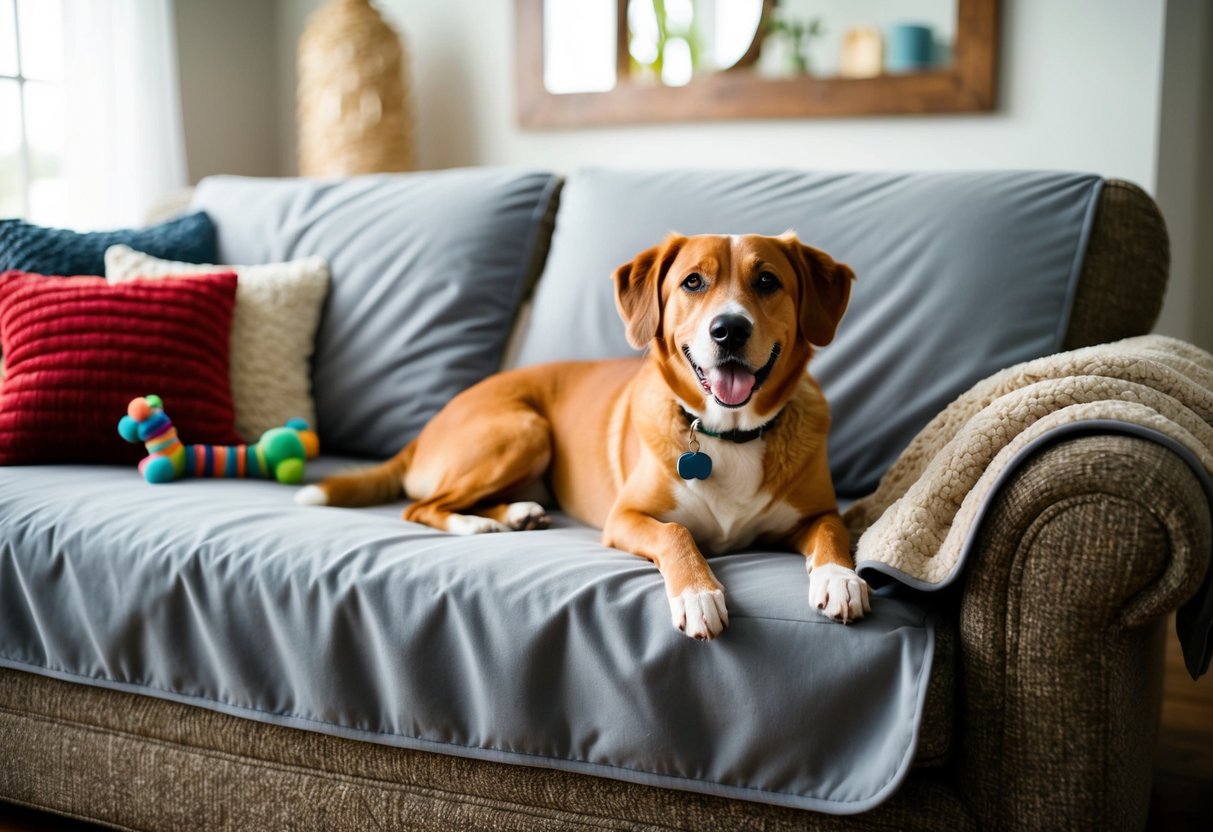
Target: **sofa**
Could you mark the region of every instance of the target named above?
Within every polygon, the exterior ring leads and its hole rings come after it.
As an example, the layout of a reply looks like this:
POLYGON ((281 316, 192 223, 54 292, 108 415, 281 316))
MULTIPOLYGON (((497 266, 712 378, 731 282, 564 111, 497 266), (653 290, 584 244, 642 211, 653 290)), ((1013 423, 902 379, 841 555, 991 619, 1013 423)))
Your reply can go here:
MULTIPOLYGON (((594 532, 557 513, 551 530, 459 538, 402 523, 397 506, 351 510, 294 506, 287 485, 217 481, 146 485, 131 467, 73 465, 0 467, 0 799, 125 829, 897 829, 1142 828, 1146 821, 1160 702, 1165 621, 1202 587, 1213 548, 1207 481, 1180 448, 1107 425, 1040 445, 995 489, 973 529, 962 577, 935 592, 867 572, 875 588, 872 617, 844 628, 811 611, 799 557, 757 550, 714 558, 734 622, 717 642, 696 644, 671 629, 657 574, 648 562, 600 546, 594 532)), ((317 334, 311 374, 322 451, 307 479, 384 456, 409 439, 448 397, 499 367, 630 354, 611 300, 610 269, 673 229, 685 233, 778 233, 790 227, 857 271, 855 294, 836 341, 809 364, 832 404, 831 467, 843 506, 865 497, 936 412, 985 376, 1021 361, 1147 333, 1158 316, 1169 270, 1167 233, 1157 205, 1137 186, 1092 175, 1042 172, 821 174, 792 171, 579 171, 568 176, 504 169, 316 180, 205 179, 192 200, 216 222, 221 262, 260 263, 312 255, 328 258, 333 282, 317 334)))

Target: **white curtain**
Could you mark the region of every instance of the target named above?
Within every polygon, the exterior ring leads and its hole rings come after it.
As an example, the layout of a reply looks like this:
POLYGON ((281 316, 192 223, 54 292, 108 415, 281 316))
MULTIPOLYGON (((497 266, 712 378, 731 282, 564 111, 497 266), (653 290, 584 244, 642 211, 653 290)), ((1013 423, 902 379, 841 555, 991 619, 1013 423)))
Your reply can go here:
POLYGON ((172 0, 63 0, 63 22, 65 38, 64 93, 66 128, 63 163, 68 188, 70 225, 77 228, 112 228, 142 224, 154 203, 187 183, 172 0))

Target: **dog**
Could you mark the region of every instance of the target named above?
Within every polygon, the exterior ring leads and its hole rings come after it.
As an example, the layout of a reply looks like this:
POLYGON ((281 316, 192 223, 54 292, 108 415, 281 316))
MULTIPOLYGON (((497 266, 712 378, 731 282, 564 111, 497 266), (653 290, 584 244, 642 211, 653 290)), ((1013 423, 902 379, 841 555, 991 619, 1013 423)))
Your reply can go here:
POLYGON ((754 543, 801 552, 806 558, 809 602, 831 619, 849 623, 870 610, 868 585, 856 574, 827 463, 828 404, 806 368, 815 347, 830 343, 849 300, 853 271, 789 232, 781 236, 684 236, 673 234, 614 271, 615 299, 631 346, 648 351, 642 358, 546 364, 499 373, 456 395, 394 459, 363 472, 331 477, 298 492, 301 504, 351 507, 412 499, 402 518, 460 535, 545 528, 551 522, 542 504, 521 498, 529 483, 544 478, 560 507, 576 519, 602 529, 602 543, 649 559, 662 574, 674 625, 692 639, 711 640, 729 625, 724 591, 704 555, 732 551, 754 543))

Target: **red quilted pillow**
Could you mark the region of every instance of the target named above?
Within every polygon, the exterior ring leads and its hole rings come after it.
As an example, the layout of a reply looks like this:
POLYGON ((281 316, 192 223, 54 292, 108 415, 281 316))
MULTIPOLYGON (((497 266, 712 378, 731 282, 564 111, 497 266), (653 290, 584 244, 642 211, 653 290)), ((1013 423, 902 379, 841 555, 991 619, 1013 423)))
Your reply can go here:
POLYGON ((229 339, 237 279, 234 273, 110 284, 100 277, 59 278, 12 271, 0 275, 0 342, 6 371, 0 386, 0 464, 64 462, 137 462, 147 451, 124 441, 115 429, 131 398, 152 393, 160 395, 182 438, 189 443, 239 444, 229 379, 229 339))

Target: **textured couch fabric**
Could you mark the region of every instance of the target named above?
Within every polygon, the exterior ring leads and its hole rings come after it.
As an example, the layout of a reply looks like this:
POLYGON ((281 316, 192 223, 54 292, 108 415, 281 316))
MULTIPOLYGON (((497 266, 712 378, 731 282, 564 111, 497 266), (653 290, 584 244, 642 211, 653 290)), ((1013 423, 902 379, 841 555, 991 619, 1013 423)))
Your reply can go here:
POLYGON ((859 816, 834 816, 545 769, 503 764, 376 745, 246 720, 164 700, 73 684, 0 668, 0 744, 10 765, 0 766, 0 794, 6 799, 141 830, 291 831, 438 830, 488 829, 521 831, 584 828, 620 830, 677 829, 692 832, 747 829, 784 830, 963 830, 975 828, 971 815, 940 771, 917 775, 880 807, 859 816))
MULTIPOLYGON (((255 722, 178 703, 58 681, 13 670, 0 670, 0 797, 134 829, 555 829, 579 826, 613 829, 1092 829, 1139 828, 1145 820, 1160 682, 1162 620, 1193 593, 1207 570, 1213 539, 1207 502, 1189 466, 1167 448, 1136 437, 1096 435, 1067 439, 1027 462, 992 496, 962 580, 934 599, 941 620, 926 712, 918 764, 897 793, 870 813, 840 817, 554 771, 399 749, 255 722)), ((1130 184, 1107 182, 1100 195, 1063 346, 1071 348, 1145 333, 1154 323, 1167 271, 1166 233, 1152 201, 1130 184)))
POLYGON ((1121 180, 1106 180, 1101 191, 1062 348, 1068 350, 1144 334, 1152 328, 1161 310, 1170 264, 1169 242, 1164 221, 1157 204, 1137 186, 1121 180))
POLYGON ((1055 828, 1061 818, 1067 828, 1110 829, 1143 827, 1149 798, 1161 683, 1163 616, 1193 594, 1209 566, 1211 532, 1208 501, 1186 463, 1165 447, 1136 437, 1092 436, 1065 442, 1040 454, 997 497, 981 529, 976 562, 969 563, 960 610, 961 661, 958 677, 960 712, 959 774, 963 795, 990 828, 1055 828))

